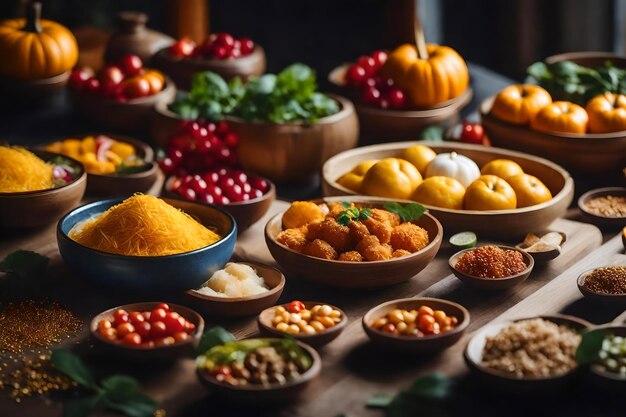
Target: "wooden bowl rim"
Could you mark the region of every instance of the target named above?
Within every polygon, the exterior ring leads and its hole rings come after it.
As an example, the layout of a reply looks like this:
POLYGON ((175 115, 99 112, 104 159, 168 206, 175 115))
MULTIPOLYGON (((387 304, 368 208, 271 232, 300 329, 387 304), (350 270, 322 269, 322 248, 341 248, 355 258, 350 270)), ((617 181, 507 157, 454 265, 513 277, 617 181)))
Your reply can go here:
POLYGON ((163 60, 173 64, 178 64, 182 63, 196 67, 201 67, 208 66, 226 68, 235 66, 232 64, 239 64, 243 65, 252 63, 255 61, 265 58, 265 52, 262 46, 255 42, 255 49, 249 54, 234 58, 221 59, 215 58, 191 57, 172 57, 168 52, 171 46, 167 46, 159 50, 155 53, 154 58, 163 60))
POLYGON ((533 257, 529 253, 511 246, 495 244, 486 244, 470 248, 461 250, 451 256, 448 261, 449 266, 455 274, 459 274, 466 278, 473 280, 484 282, 501 282, 514 280, 531 273, 534 267, 535 262, 533 257), (496 246, 505 250, 513 250, 522 254, 526 262, 525 263, 527 266, 525 270, 513 275, 501 278, 484 278, 470 275, 461 271, 456 268, 456 262, 453 263, 453 259, 455 261, 463 254, 484 246, 496 246))
POLYGON ((608 265, 606 266, 598 267, 588 270, 584 272, 579 275, 576 282, 579 290, 583 296, 588 297, 599 300, 603 300, 609 302, 622 301, 626 302, 626 292, 621 294, 609 294, 601 293, 591 290, 584 286, 584 283, 587 276, 596 270, 614 266, 623 266, 621 265, 608 265))
MULTIPOLYGON (((306 257, 308 261, 312 262, 327 263, 341 265, 349 265, 358 268, 366 268, 370 265, 381 265, 410 259, 427 252, 439 244, 443 236, 443 228, 440 222, 431 214, 427 211, 422 215, 427 217, 434 223, 437 228, 437 235, 429 240, 429 244, 420 250, 399 258, 394 258, 385 260, 373 261, 355 262, 323 259, 303 254, 296 251, 278 242, 275 236, 272 236, 269 230, 269 226, 273 223, 277 221, 278 217, 282 217, 286 210, 283 210, 270 218, 266 224, 265 229, 265 237, 284 250, 288 251, 300 256, 306 257)), ((324 197, 316 199, 308 200, 317 204, 340 201, 348 201, 366 204, 376 204, 380 205, 389 202, 405 202, 397 199, 387 199, 382 197, 352 196, 337 196, 335 197, 324 197)))
POLYGON ((458 334, 464 332, 470 323, 470 313, 465 307, 458 303, 445 299, 430 297, 415 297, 409 298, 396 299, 384 302, 368 310, 362 318, 362 325, 370 331, 382 337, 392 340, 406 342, 417 343, 417 341, 438 340, 448 338, 458 334), (462 317, 455 328, 447 332, 434 335, 425 335, 420 337, 391 334, 375 329, 368 323, 374 314, 387 307, 395 305, 408 302, 429 306, 423 303, 431 303, 435 302, 444 304, 461 312, 462 317))
MULTIPOLYGON (((502 210, 460 210, 444 208, 423 204, 428 209, 446 213, 468 215, 501 215, 527 213, 541 210, 565 198, 575 185, 570 173, 560 166, 546 159, 529 154, 500 148, 454 142, 413 141, 393 142, 354 148, 340 153, 328 159, 322 167, 322 181, 326 181, 330 186, 348 195, 359 195, 336 182, 338 180, 328 178, 329 166, 335 164, 338 159, 343 158, 347 155, 360 154, 381 151, 393 151, 407 148, 414 145, 424 145, 432 148, 447 147, 489 153, 494 149, 500 158, 508 156, 524 158, 547 166, 560 174, 564 180, 564 184, 561 190, 548 201, 538 204, 526 207, 502 210)), ((403 202, 416 202, 409 200, 396 200, 403 202)))
POLYGON ((24 85, 35 86, 40 86, 51 85, 59 83, 63 83, 68 80, 70 76, 72 71, 69 70, 53 76, 41 78, 27 79, 18 78, 14 77, 6 76, 0 77, 7 83, 15 83, 24 85))
MULTIPOLYGON (((177 208, 172 202, 183 202, 199 206, 205 209, 213 209, 223 216, 230 220, 231 226, 229 230, 217 241, 207 246, 190 251, 176 254, 156 256, 120 255, 97 250, 81 244, 72 239, 68 234, 63 231, 61 226, 66 220, 70 216, 79 211, 87 210, 93 206, 98 205, 107 206, 107 209, 124 201, 127 197, 107 199, 93 201, 80 206, 73 209, 64 215, 57 223, 57 237, 66 241, 97 254, 118 259, 150 260, 159 259, 174 259, 197 254, 217 247, 224 244, 232 238, 236 238, 237 229, 235 219, 227 212, 219 207, 204 205, 190 201, 165 198, 160 198, 167 203, 177 208)), ((75 222, 70 229, 71 230, 76 224, 75 222)))
POLYGON ((545 58, 544 63, 551 64, 567 60, 590 59, 617 59, 626 60, 626 56, 620 55, 612 52, 598 51, 580 51, 576 52, 568 52, 552 55, 545 58))
POLYGON ((551 131, 540 131, 532 129, 526 125, 518 125, 501 120, 491 114, 491 109, 496 96, 494 95, 483 100, 479 106, 481 118, 490 122, 512 130, 530 132, 544 136, 563 145, 571 145, 572 143, 589 145, 597 147, 620 140, 624 140, 626 136, 626 130, 606 133, 586 133, 582 134, 551 131), (573 138, 577 142, 572 142, 573 138))
MULTIPOLYGON (((554 249, 547 251, 543 251, 531 252, 522 247, 523 242, 519 242, 521 243, 515 245, 515 248, 527 253, 534 257, 537 256, 544 260, 552 260, 561 255, 561 250, 554 249), (553 256, 556 252, 556 256, 552 257, 553 256)), ((549 233, 557 233, 561 235, 563 239, 560 245, 561 249, 567 241, 567 234, 563 232, 559 231, 549 230, 544 230, 534 234, 541 238, 545 235, 549 233)), ((534 262, 539 262, 536 258, 534 262)))
MULTIPOLYGON (((604 371, 599 369, 599 365, 595 363, 591 363, 589 367, 590 372, 591 372, 597 376, 608 380, 622 383, 626 381, 626 377, 621 377, 611 372, 604 371)), ((588 332, 591 332, 601 330, 609 332, 617 330, 621 333, 623 333, 622 337, 626 337, 626 324, 607 324, 594 327, 588 332)))
POLYGON ((119 309, 123 309, 129 312, 136 311, 141 308, 152 309, 162 302, 141 302, 122 305, 108 309, 97 314, 90 320, 89 328, 91 336, 104 343, 115 348, 120 348, 121 350, 136 351, 150 351, 163 350, 193 344, 195 339, 201 336, 201 333, 204 327, 204 320, 201 315, 191 308, 177 304, 167 303, 170 307, 170 311, 177 312, 186 319, 191 321, 190 316, 198 323, 191 337, 183 341, 169 345, 149 347, 131 346, 112 342, 98 334, 97 330, 98 322, 108 316, 112 316, 114 312, 119 309))
MULTIPOLYGON (((230 262, 248 265, 254 268, 259 268, 259 267, 272 270, 278 274, 279 278, 279 282, 273 287, 268 289, 268 291, 255 295, 244 297, 219 297, 202 294, 194 290, 190 290, 186 291, 186 294, 199 300, 214 303, 222 303, 226 304, 233 303, 244 303, 250 301, 255 301, 261 299, 265 299, 283 291, 286 281, 284 274, 278 269, 263 263, 244 261, 228 261, 230 262)), ((206 280, 202 285, 203 286, 206 284, 206 280)))
POLYGON ((164 73, 162 72, 164 76, 165 82, 162 90, 155 94, 128 100, 125 102, 117 102, 115 99, 85 92, 80 90, 73 90, 71 93, 82 99, 86 99, 94 103, 104 103, 122 108, 132 106, 138 104, 155 104, 161 101, 164 96, 176 90, 176 86, 172 79, 164 73))
POLYGON ((580 367, 578 366, 565 373, 553 376, 544 377, 520 378, 492 369, 475 362, 469 354, 469 346, 480 336, 484 336, 486 329, 497 327, 501 330, 511 323, 527 320, 539 318, 561 325, 560 322, 565 322, 569 327, 578 332, 590 328, 591 324, 585 320, 571 315, 560 314, 541 315, 497 322, 492 322, 485 325, 473 333, 464 350, 464 358, 469 367, 481 373, 487 374, 501 379, 520 382, 535 382, 559 380, 568 377, 577 371, 580 367))
POLYGON ((626 187, 604 187, 590 190, 580 196, 577 202, 578 208, 585 214, 593 218, 600 220, 606 220, 615 221, 626 220, 626 216, 614 217, 604 216, 594 213, 590 211, 586 208, 586 203, 590 200, 596 197, 601 197, 607 195, 611 193, 626 197, 626 187))
POLYGON ((313 343, 317 340, 329 334, 340 333, 345 329, 349 321, 347 314, 343 310, 336 306, 328 303, 317 301, 302 301, 303 304, 309 309, 316 305, 328 305, 341 313, 341 321, 337 323, 333 326, 315 334, 302 334, 300 333, 292 335, 278 330, 265 320, 265 315, 269 315, 270 312, 279 306, 286 307, 289 303, 278 304, 274 306, 265 309, 258 314, 257 319, 257 323, 265 330, 275 335, 282 337, 292 337, 295 339, 313 343))
POLYGON ((0 192, 0 199, 11 198, 26 198, 36 196, 40 196, 58 193, 65 191, 69 187, 73 188, 79 184, 86 181, 87 177, 87 174, 82 164, 78 161, 70 157, 58 153, 41 150, 34 148, 30 148, 26 147, 25 149, 29 150, 39 157, 43 159, 47 162, 56 157, 60 157, 69 160, 79 171, 75 179, 68 183, 60 186, 47 189, 21 192, 0 192))
MULTIPOLYGON (((227 389, 232 391, 255 392, 278 392, 288 388, 304 384, 315 378, 321 372, 321 358, 316 350, 309 345, 299 340, 295 340, 299 347, 303 349, 312 359, 311 367, 298 377, 298 378, 283 385, 271 384, 267 387, 260 385, 251 384, 240 386, 232 386, 228 384, 222 383, 209 376, 209 371, 203 368, 196 368, 197 374, 200 379, 212 385, 227 389)), ((267 338, 259 337, 257 338, 242 339, 244 340, 259 339, 274 339, 279 340, 284 338, 271 337, 267 338)))

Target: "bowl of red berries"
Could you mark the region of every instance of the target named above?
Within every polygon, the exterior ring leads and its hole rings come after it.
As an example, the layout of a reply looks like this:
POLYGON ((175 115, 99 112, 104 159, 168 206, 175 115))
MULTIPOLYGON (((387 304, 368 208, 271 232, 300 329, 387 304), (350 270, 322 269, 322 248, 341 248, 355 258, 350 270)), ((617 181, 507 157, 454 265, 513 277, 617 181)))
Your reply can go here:
POLYGON ((198 122, 185 121, 180 124, 179 130, 164 146, 165 154, 160 160, 160 167, 167 176, 163 189, 163 195, 221 207, 235 218, 240 233, 262 218, 269 209, 276 196, 274 183, 265 178, 239 169, 237 154, 238 136, 231 132, 226 122, 198 122))
POLYGON ((344 64, 331 71, 328 77, 336 92, 351 98, 355 104, 361 128, 361 139, 365 143, 415 139, 424 128, 431 125, 448 125, 458 121, 460 110, 471 101, 473 93, 467 82, 468 76, 464 61, 450 47, 443 50, 432 50, 429 59, 421 61, 414 56, 404 56, 397 57, 401 48, 409 48, 411 45, 404 45, 396 50, 389 52, 378 50, 369 55, 362 56, 354 63, 344 64), (449 62, 458 72, 438 74, 443 85, 436 85, 436 80, 425 77, 420 79, 420 64, 427 71, 435 72, 437 57, 442 62, 449 62), (432 84, 418 89, 414 88, 426 83, 432 84))
POLYGON ((191 353, 198 344, 204 328, 204 319, 195 311, 183 306, 158 302, 142 302, 115 307, 105 311, 92 318, 90 325, 90 331, 93 338, 104 352, 132 360, 144 361, 157 359, 162 360, 171 360, 191 353))
POLYGON ((198 44, 187 38, 180 39, 172 45, 162 49, 154 55, 153 60, 154 65, 171 77, 182 90, 189 90, 193 74, 203 71, 211 71, 217 73, 227 80, 237 77, 247 80, 251 76, 259 76, 265 72, 266 58, 262 47, 249 38, 236 38, 227 33, 212 34, 203 42, 198 44))
POLYGON ((108 128, 133 131, 141 130, 150 122, 155 104, 162 102, 170 102, 174 99, 176 88, 173 82, 160 71, 144 67, 141 59, 135 55, 126 55, 116 62, 108 64, 95 74, 90 68, 80 68, 73 71, 70 77, 70 84, 75 105, 86 117, 108 128))

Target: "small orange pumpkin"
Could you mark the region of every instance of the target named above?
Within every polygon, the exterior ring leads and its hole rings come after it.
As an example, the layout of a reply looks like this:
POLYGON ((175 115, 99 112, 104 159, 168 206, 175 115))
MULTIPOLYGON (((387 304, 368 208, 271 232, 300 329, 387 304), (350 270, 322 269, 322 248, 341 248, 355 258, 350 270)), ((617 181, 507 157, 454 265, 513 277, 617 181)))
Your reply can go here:
POLYGON ((583 134, 587 131, 588 115, 584 108, 574 103, 563 101, 556 101, 542 108, 531 121, 531 128, 539 131, 583 134))
POLYGON ((395 84, 407 94, 407 101, 410 106, 416 108, 428 108, 460 96, 466 89, 469 82, 469 73, 465 61, 456 51, 449 47, 431 44, 427 45, 428 59, 419 59, 416 47, 408 43, 399 47, 390 53, 382 69, 382 74, 389 78, 393 79, 395 84))
POLYGON ((512 85, 507 87, 496 95, 490 114, 499 119, 511 123, 527 126, 540 109, 552 102, 552 98, 548 92, 540 86, 523 84, 525 85, 512 85))
POLYGON ((621 94, 605 93, 595 97, 587 103, 586 109, 589 117, 589 131, 592 133, 606 133, 626 130, 626 96, 621 94))
POLYGON ((0 22, 0 75, 27 80, 52 77, 68 71, 74 67, 78 58, 78 47, 77 42, 71 31, 58 23, 40 18, 41 8, 41 3, 33 3, 28 9, 27 18, 10 19, 0 22))

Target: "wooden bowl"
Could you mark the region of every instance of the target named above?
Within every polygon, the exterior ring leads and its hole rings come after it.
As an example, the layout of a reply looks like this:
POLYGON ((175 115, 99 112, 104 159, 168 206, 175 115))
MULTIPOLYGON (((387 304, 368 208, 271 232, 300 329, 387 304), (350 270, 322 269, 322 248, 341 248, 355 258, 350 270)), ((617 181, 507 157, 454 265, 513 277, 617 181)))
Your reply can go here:
POLYGON ((87 176, 82 165, 76 160, 54 153, 33 149, 31 151, 46 162, 61 156, 69 161, 79 170, 75 180, 63 186, 45 190, 14 193, 0 193, 0 229, 13 229, 42 227, 54 223, 67 212, 79 204, 85 192, 87 181, 87 176))
MULTIPOLYGON (((103 134, 116 141, 130 144, 135 150, 138 157, 146 163, 146 169, 140 172, 119 175, 115 174, 102 175, 100 174, 87 173, 87 194, 97 196, 108 196, 112 197, 117 196, 131 195, 136 192, 145 192, 149 190, 155 182, 158 176, 159 169, 158 165, 154 161, 154 152, 151 147, 142 141, 128 137, 114 134, 103 134)), ((82 136, 98 136, 97 134, 82 136)), ((57 139, 61 141, 67 138, 57 139)), ((41 147, 45 148, 46 144, 41 147)))
MULTIPOLYGON (((468 343, 464 352, 465 361, 469 368, 480 376, 482 380, 491 387, 496 387, 501 390, 520 393, 533 392, 541 392, 546 390, 561 389, 577 372, 578 368, 575 368, 567 373, 555 376, 540 378, 525 378, 521 379, 511 375, 488 368, 482 365, 482 354, 485 344, 486 338, 495 336, 512 321, 505 322, 493 323, 488 324, 476 331, 468 343)), ((566 325, 576 330, 580 331, 590 327, 589 323, 576 317, 564 315, 546 315, 538 317, 562 325, 566 325)), ((525 320, 530 318, 525 318, 513 321, 525 320)))
POLYGON ((461 256, 465 253, 477 249, 472 248, 459 251, 449 258, 449 267, 456 277, 465 283, 476 288, 484 290, 507 290, 525 281, 530 275, 534 266, 534 259, 530 254, 522 250, 510 246, 496 245, 500 248, 506 250, 512 250, 521 253, 527 266, 525 270, 517 274, 502 278, 483 278, 470 275, 458 270, 455 266, 461 256))
POLYGON ((57 95, 63 91, 72 72, 68 71, 52 77, 29 80, 24 80, 7 77, 0 77, 0 90, 12 96, 13 99, 20 101, 29 101, 45 99, 57 95))
MULTIPOLYGON (((265 228, 265 240, 270 252, 281 268, 291 277, 301 277, 313 282, 334 287, 354 289, 370 289, 383 287, 409 280, 426 267, 438 252, 443 236, 443 228, 437 219, 428 212, 414 223, 426 229, 430 238, 430 243, 421 250, 406 256, 389 260, 366 262, 348 262, 323 259, 305 255, 297 252, 277 242, 276 237, 282 230, 282 219, 283 213, 278 214, 269 220, 265 228)), ((374 207, 381 207, 386 203, 398 200, 357 196, 342 196, 313 200, 315 203, 347 201, 365 203, 374 207)))
POLYGON ((153 107, 160 102, 170 102, 174 99, 176 92, 176 88, 172 80, 166 77, 164 89, 159 93, 149 96, 130 100, 123 103, 118 102, 113 99, 104 97, 98 95, 80 91, 74 91, 72 96, 76 107, 89 119, 108 129, 131 131, 145 130, 151 121, 153 113, 153 107))
POLYGON ((626 216, 618 217, 611 217, 599 215, 592 212, 587 209, 588 202, 594 198, 611 195, 626 197, 626 188, 622 187, 605 187, 607 188, 602 188, 591 190, 582 195, 578 200, 578 206, 582 214, 584 219, 602 228, 613 229, 617 230, 623 227, 626 223, 626 216))
POLYGON ((470 313, 466 308, 457 303, 442 299, 423 297, 407 298, 394 300, 383 303, 369 310, 363 317, 362 322, 363 328, 368 336, 374 343, 382 348, 415 353, 424 353, 441 351, 453 345, 461 339, 470 322, 470 313), (422 305, 430 307, 435 310, 443 310, 448 315, 456 317, 458 321, 457 326, 450 331, 436 335, 429 335, 418 337, 390 334, 371 327, 375 321, 395 309, 417 310, 422 305))
MULTIPOLYGON (((516 249, 523 251, 529 254, 534 259, 535 263, 542 263, 547 262, 556 258, 561 254, 561 250, 555 249, 544 251, 537 251, 533 252, 531 251, 527 251, 528 246, 523 245, 523 242, 515 246, 516 249)), ((560 234, 563 240, 559 246, 561 247, 565 244, 567 237, 566 233, 560 232, 555 232, 560 234)), ((543 231, 536 235, 541 237, 552 231, 543 231)))
POLYGON ((547 160, 523 153, 476 145, 452 142, 401 142, 368 146, 344 152, 328 160, 322 168, 322 189, 325 196, 356 194, 337 183, 337 179, 350 170, 357 164, 366 160, 400 156, 401 152, 412 145, 421 144, 431 147, 436 153, 455 152, 467 156, 481 166, 492 160, 500 158, 510 159, 520 164, 526 173, 536 176, 549 188, 553 196, 550 201, 537 205, 518 209, 491 211, 457 210, 426 206, 429 210, 443 225, 448 235, 468 230, 468 226, 481 237, 494 237, 500 239, 508 239, 523 238, 528 231, 537 230, 546 230, 551 223, 565 214, 573 198, 574 192, 574 183, 568 172, 559 166, 547 160))
MULTIPOLYGON (((270 307, 261 312, 257 319, 257 323, 260 333, 268 336, 291 337, 295 339, 317 348, 321 347, 329 343, 338 337, 344 330, 348 323, 348 317, 344 311, 335 306, 330 305, 332 308, 341 312, 341 321, 335 324, 335 326, 326 329, 322 332, 314 334, 289 334, 278 330, 273 326, 272 321, 274 317, 274 311, 277 306, 270 307)), ((305 308, 310 309, 317 305, 322 305, 327 303, 313 301, 304 301, 305 308)), ((289 303, 281 305, 286 308, 289 303)))
POLYGON ((233 117, 226 118, 232 131, 240 137, 238 152, 240 162, 245 169, 251 171, 280 183, 299 183, 309 181, 317 175, 324 162, 330 157, 357 145, 359 130, 358 120, 351 102, 341 96, 329 95, 339 103, 341 109, 338 113, 322 118, 312 125, 301 123, 276 124, 265 122, 249 122, 233 117))
POLYGON ((133 311, 150 311, 155 308, 161 302, 141 302, 115 307, 100 313, 92 318, 90 325, 90 331, 92 338, 96 341, 98 346, 103 352, 130 360, 135 361, 171 360, 191 354, 198 345, 204 329, 204 319, 196 312, 186 307, 169 303, 170 310, 176 312, 195 325, 195 329, 188 339, 171 345, 163 346, 156 346, 152 348, 130 346, 119 343, 115 343, 105 338, 98 333, 98 322, 105 319, 113 321, 113 313, 119 309, 123 309, 130 313, 133 311))
POLYGON ((344 64, 332 70, 328 76, 328 80, 335 88, 338 93, 346 95, 355 105, 359 120, 362 139, 367 143, 375 143, 406 140, 414 140, 418 138, 420 132, 425 128, 432 125, 443 125, 448 126, 459 121, 460 115, 460 110, 470 102, 473 96, 473 90, 469 87, 459 96, 429 109, 409 110, 390 110, 361 104, 360 94, 345 85, 345 74, 351 64, 344 64))
MULTIPOLYGON (((246 201, 236 202, 232 202, 228 204, 211 204, 211 206, 215 206, 220 208, 227 212, 234 217, 237 223, 237 227, 238 233, 242 233, 262 218, 267 212, 276 198, 276 186, 266 178, 262 178, 269 184, 269 190, 260 197, 246 201)), ((161 195, 176 199, 181 199, 182 197, 167 190, 168 182, 172 179, 168 179, 165 183, 161 195)), ((250 174, 256 177, 261 177, 255 174, 250 174)), ((197 202, 200 205, 205 203, 197 202)))
POLYGON ((192 77, 196 73, 206 71, 210 71, 218 74, 227 81, 231 80, 232 78, 239 77, 246 81, 251 77, 255 76, 259 76, 265 73, 266 63, 266 57, 263 48, 257 44, 254 50, 251 54, 234 59, 179 58, 173 57, 169 54, 169 47, 161 49, 153 56, 152 61, 153 65, 168 75, 176 84, 181 89, 187 91, 191 88, 192 77))
POLYGON ((599 303, 608 305, 612 306, 617 305, 626 305, 626 293, 622 294, 608 294, 600 293, 593 291, 589 289, 584 286, 585 280, 588 275, 600 268, 595 268, 585 272, 580 275, 577 280, 577 284, 578 288, 582 295, 589 299, 599 303))
POLYGON ((232 298, 211 296, 199 293, 193 290, 186 291, 187 297, 196 309, 208 315, 214 315, 224 317, 240 317, 253 315, 275 304, 280 297, 283 291, 285 283, 285 277, 281 272, 274 268, 259 263, 243 262, 237 262, 243 264, 248 265, 256 270, 259 275, 264 279, 266 284, 270 288, 267 292, 253 296, 232 298))
MULTIPOLYGON (((618 393, 622 395, 626 389, 626 378, 620 376, 614 373, 608 372, 600 367, 598 364, 591 364, 589 367, 589 372, 592 382, 601 389, 607 392, 618 393)), ((611 325, 599 326, 590 331, 603 331, 619 336, 626 337, 626 325, 621 325, 609 324, 611 325)))
POLYGON ((224 398, 232 401, 250 403, 254 404, 261 403, 294 402, 311 381, 318 377, 321 371, 321 359, 318 353, 310 346, 297 340, 297 343, 312 359, 312 366, 300 376, 297 380, 289 382, 283 385, 279 385, 273 384, 267 387, 260 385, 254 385, 250 384, 236 387, 224 383, 218 382, 206 369, 197 369, 197 374, 202 384, 215 394, 219 398, 224 398))

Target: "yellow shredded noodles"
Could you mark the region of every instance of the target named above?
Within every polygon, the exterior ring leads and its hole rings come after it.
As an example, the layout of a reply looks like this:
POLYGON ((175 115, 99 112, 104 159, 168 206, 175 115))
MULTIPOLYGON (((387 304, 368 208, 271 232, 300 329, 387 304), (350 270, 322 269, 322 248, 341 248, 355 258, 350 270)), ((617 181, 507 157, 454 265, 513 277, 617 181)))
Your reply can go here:
POLYGON ((70 231, 69 236, 75 241, 85 246, 108 253, 133 256, 164 256, 192 251, 209 245, 221 239, 219 235, 204 226, 182 211, 153 196, 148 195, 136 194, 94 218, 78 224, 70 231))
POLYGON ((34 191, 49 189, 53 187, 53 166, 45 162, 29 151, 20 147, 0 146, 0 192, 7 193, 34 191))

